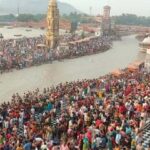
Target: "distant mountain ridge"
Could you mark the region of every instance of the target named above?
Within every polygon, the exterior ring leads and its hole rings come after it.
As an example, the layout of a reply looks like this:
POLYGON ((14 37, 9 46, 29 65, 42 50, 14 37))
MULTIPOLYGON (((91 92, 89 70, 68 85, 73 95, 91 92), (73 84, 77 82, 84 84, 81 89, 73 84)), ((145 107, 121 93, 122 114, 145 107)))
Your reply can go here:
MULTIPOLYGON (((19 7, 19 11, 20 13, 41 14, 45 14, 47 11, 49 0, 0 0, 0 15, 3 14, 8 14, 12 13, 13 14, 17 14, 18 10, 18 5, 19 7)), ((71 5, 66 3, 58 2, 58 6, 60 11, 60 14, 70 14, 72 12, 81 12, 75 8, 71 5)))

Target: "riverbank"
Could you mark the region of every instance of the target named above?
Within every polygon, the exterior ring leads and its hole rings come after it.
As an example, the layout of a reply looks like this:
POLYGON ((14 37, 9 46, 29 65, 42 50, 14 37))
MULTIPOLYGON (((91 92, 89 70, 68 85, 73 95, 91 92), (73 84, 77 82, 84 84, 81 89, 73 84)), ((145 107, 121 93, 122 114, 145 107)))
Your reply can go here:
POLYGON ((140 42, 142 42, 146 36, 146 34, 140 34, 136 36, 136 39, 140 42))
MULTIPOLYGON (((80 37, 76 37, 80 39, 80 40, 70 41, 71 40, 75 38, 73 37, 69 38, 68 42, 67 40, 65 46, 66 47, 61 47, 60 43, 60 47, 53 50, 48 50, 43 43, 44 43, 45 39, 45 38, 41 36, 42 37, 32 38, 21 38, 17 40, 12 39, 10 40, 4 40, 0 41, 0 47, 1 51, 0 56, 0 67, 1 73, 6 72, 12 71, 14 69, 20 70, 21 69, 27 68, 32 66, 36 66, 51 62, 57 60, 70 59, 80 57, 87 55, 90 55, 95 54, 99 52, 103 52, 111 48, 111 37, 98 37, 94 36, 82 39, 82 41, 80 37), (43 46, 38 46, 41 45, 43 46)), ((66 38, 64 34, 64 39, 66 38)))

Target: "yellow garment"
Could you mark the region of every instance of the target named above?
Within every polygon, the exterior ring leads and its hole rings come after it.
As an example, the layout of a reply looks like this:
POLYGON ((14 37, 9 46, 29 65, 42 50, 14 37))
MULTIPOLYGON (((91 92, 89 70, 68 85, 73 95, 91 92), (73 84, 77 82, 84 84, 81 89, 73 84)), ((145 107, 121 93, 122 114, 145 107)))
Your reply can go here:
POLYGON ((114 150, 120 150, 120 147, 115 147, 114 150))
POLYGON ((102 98, 102 92, 101 91, 99 92, 98 93, 99 98, 102 98))
POLYGON ((136 141, 133 139, 131 142, 131 147, 135 147, 136 145, 136 141))
POLYGON ((19 146, 15 149, 18 150, 24 150, 22 146, 19 147, 19 146))

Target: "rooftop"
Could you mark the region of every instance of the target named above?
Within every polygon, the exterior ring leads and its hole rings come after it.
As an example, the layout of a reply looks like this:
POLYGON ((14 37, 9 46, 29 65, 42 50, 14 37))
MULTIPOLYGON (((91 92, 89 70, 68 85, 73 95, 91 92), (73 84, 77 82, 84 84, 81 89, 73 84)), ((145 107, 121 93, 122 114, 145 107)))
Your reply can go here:
POLYGON ((150 46, 150 36, 146 37, 143 41, 142 44, 149 44, 150 46))

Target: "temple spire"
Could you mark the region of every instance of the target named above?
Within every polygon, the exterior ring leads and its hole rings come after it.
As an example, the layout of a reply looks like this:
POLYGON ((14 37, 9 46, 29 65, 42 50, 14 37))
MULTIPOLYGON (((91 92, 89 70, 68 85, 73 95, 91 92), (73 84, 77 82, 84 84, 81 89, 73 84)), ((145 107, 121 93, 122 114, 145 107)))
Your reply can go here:
POLYGON ((50 0, 49 5, 57 5, 57 4, 56 0, 50 0))
POLYGON ((51 49, 55 49, 58 45, 59 41, 59 11, 57 7, 57 3, 56 0, 50 0, 48 8, 47 19, 47 26, 46 39, 46 43, 47 47, 51 49))

